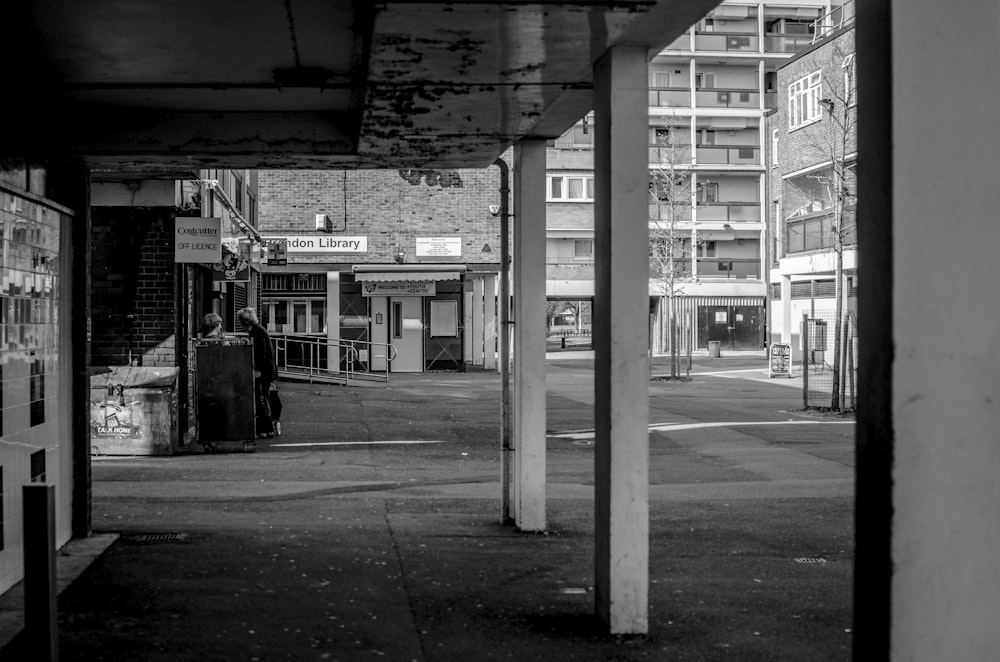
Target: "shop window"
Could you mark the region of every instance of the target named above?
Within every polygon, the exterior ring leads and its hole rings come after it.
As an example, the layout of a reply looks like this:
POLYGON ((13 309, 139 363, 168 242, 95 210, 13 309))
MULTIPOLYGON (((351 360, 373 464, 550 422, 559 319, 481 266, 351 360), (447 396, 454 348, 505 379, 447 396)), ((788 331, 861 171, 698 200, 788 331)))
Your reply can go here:
POLYGON ((441 300, 443 301, 432 300, 430 303, 430 316, 431 320, 430 329, 430 336, 456 337, 458 328, 458 302, 453 300, 441 300))

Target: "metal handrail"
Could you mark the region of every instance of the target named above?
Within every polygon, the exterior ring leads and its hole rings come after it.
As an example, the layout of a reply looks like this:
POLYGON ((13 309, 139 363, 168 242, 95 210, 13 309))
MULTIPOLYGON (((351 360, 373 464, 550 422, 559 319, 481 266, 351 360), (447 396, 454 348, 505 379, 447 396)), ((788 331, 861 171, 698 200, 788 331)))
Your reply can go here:
POLYGON ((352 380, 383 381, 388 382, 391 363, 396 357, 397 351, 392 344, 358 340, 332 340, 325 337, 307 335, 271 333, 274 342, 278 361, 279 376, 292 377, 308 377, 310 383, 314 380, 330 380, 347 383, 352 380), (375 348, 385 348, 386 364, 384 370, 371 370, 371 362, 375 348), (290 362, 290 356, 299 356, 301 363, 290 362), (362 350, 367 350, 367 361, 362 361, 362 350), (345 362, 341 367, 341 353, 343 349, 345 362), (322 366, 324 355, 325 350, 326 367, 322 366), (289 351, 297 347, 299 352, 289 351))

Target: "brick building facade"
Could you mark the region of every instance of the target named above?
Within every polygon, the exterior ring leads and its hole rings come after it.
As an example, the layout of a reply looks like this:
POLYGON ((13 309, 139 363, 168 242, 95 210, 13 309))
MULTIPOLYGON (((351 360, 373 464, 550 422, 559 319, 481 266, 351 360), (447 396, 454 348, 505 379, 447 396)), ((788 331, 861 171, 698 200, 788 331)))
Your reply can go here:
POLYGON ((415 371, 495 366, 497 327, 497 280, 500 269, 500 168, 490 167, 479 170, 443 170, 261 171, 259 175, 260 231, 266 242, 285 242, 285 262, 262 265, 262 320, 276 337, 311 339, 323 345, 322 368, 335 372, 347 367, 364 370, 415 371), (324 352, 338 346, 341 359, 327 361, 324 352))

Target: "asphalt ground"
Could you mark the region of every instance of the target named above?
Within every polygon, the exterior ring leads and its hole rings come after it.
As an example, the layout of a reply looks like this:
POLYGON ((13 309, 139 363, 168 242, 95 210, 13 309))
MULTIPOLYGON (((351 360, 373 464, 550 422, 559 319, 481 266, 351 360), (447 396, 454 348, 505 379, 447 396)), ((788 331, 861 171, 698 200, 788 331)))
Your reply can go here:
MULTIPOLYGON (((853 425, 846 419, 803 414, 797 389, 761 377, 764 357, 696 358, 691 382, 650 382, 650 540, 649 633, 638 637, 608 637, 594 615, 593 398, 591 355, 564 353, 547 362, 547 532, 530 534, 500 524, 499 447, 500 378, 492 372, 396 375, 387 386, 350 387, 282 382, 283 436, 260 442, 254 453, 194 453, 165 457, 95 458, 93 467, 94 541, 104 541, 85 570, 75 572, 58 598, 60 660, 435 660, 850 660, 851 639, 854 464, 853 425)), ((0 652, 0 660, 33 660, 18 636, 0 652)))

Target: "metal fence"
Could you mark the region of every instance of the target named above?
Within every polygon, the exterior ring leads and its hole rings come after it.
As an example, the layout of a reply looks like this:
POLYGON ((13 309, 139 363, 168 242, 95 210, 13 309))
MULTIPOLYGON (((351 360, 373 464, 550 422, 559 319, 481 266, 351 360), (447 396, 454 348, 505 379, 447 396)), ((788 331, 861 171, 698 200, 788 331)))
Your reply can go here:
POLYGON ((801 331, 805 350, 802 357, 803 393, 803 403, 805 407, 838 410, 842 412, 855 410, 857 399, 857 322, 855 313, 851 311, 844 314, 838 329, 834 311, 817 311, 813 316, 803 319, 801 331), (835 344, 838 330, 840 335, 839 370, 835 370, 834 362, 838 360, 835 344), (835 380, 837 388, 836 399, 834 394, 835 380))

